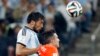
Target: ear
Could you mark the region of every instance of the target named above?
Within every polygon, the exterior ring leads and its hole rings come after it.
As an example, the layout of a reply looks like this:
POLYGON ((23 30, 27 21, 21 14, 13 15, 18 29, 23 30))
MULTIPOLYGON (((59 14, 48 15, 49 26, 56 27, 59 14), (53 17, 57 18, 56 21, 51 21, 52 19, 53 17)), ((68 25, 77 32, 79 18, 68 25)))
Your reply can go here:
POLYGON ((54 42, 54 38, 51 37, 50 40, 52 42, 54 42))
POLYGON ((30 24, 34 26, 35 25, 35 21, 32 20, 30 24))

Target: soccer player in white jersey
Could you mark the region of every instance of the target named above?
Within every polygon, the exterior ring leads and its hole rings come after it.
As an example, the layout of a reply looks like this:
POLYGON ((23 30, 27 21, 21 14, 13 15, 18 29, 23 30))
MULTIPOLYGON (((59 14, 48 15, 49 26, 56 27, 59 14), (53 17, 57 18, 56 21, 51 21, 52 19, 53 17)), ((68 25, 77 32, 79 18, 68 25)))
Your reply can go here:
POLYGON ((38 56, 38 54, 37 53, 40 45, 37 35, 36 31, 37 32, 38 32, 42 29, 44 21, 44 16, 41 14, 37 12, 33 12, 31 13, 30 13, 27 19, 27 25, 19 31, 18 35, 17 36, 16 52, 16 56, 38 56))

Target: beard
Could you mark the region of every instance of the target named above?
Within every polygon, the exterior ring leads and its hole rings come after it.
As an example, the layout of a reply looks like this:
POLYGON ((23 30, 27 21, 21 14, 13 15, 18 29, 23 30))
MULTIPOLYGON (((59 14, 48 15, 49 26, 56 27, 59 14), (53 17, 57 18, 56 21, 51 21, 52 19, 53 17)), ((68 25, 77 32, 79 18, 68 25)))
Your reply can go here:
POLYGON ((33 28, 33 32, 34 31, 38 33, 43 31, 45 29, 43 28, 39 28, 39 27, 35 25, 33 28))
POLYGON ((36 24, 33 28, 33 32, 34 30, 37 34, 39 32, 36 27, 36 24))

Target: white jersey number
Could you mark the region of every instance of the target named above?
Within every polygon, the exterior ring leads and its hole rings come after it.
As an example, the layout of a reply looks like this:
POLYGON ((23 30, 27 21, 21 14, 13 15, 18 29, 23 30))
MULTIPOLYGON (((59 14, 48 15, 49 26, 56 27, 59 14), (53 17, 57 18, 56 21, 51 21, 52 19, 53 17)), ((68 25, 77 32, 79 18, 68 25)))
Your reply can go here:
POLYGON ((58 56, 58 54, 57 53, 53 53, 53 56, 58 56))

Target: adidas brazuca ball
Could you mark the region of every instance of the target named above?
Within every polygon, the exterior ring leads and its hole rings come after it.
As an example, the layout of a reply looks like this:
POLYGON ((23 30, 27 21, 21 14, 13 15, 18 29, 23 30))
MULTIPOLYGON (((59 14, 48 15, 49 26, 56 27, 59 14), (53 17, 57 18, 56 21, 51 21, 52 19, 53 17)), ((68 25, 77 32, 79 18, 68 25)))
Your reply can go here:
POLYGON ((81 4, 77 1, 72 1, 68 3, 66 9, 67 12, 69 16, 73 17, 77 17, 81 15, 82 15, 82 11, 83 13, 81 4))

